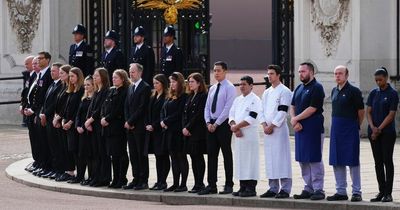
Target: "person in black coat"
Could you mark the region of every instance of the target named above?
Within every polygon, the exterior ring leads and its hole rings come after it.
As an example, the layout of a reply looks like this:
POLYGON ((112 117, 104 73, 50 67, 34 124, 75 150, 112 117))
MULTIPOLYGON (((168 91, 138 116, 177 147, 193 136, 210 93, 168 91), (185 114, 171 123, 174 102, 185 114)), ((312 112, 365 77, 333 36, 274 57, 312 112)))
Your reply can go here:
POLYGON ((128 189, 142 190, 148 188, 149 164, 148 155, 144 153, 145 149, 145 125, 144 120, 148 110, 148 103, 151 92, 151 88, 141 77, 144 70, 142 65, 137 63, 132 63, 129 70, 130 78, 133 84, 129 88, 125 104, 125 124, 124 126, 127 131, 127 135, 131 165, 132 165, 133 181, 128 185, 123 188, 128 189))
POLYGON ((104 41, 105 52, 102 55, 101 66, 108 70, 109 78, 111 83, 113 72, 117 69, 124 69, 125 65, 124 58, 124 56, 122 52, 118 47, 119 37, 118 33, 113 30, 107 32, 104 41))
POLYGON ((107 96, 109 90, 110 84, 107 70, 104 68, 97 68, 93 74, 93 78, 96 90, 94 94, 87 113, 87 119, 84 125, 88 132, 92 132, 91 137, 92 135, 91 143, 92 141, 92 150, 94 159, 93 166, 93 178, 88 185, 96 187, 108 186, 111 179, 111 162, 110 158, 107 154, 106 147, 106 141, 103 134, 102 129, 100 122, 101 118, 100 119, 101 108, 107 96))
MULTIPOLYGON (((78 173, 82 171, 81 167, 82 165, 78 155, 78 142, 79 138, 77 130, 75 128, 75 121, 77 113, 84 91, 83 87, 83 83, 84 79, 82 71, 78 67, 73 67, 69 73, 69 85, 67 90, 68 98, 66 102, 65 113, 62 120, 62 128, 66 131, 67 135, 68 151, 66 158, 67 167, 67 171, 73 172, 76 168, 78 173)), ((75 177, 67 182, 72 184, 76 183, 80 183, 84 178, 84 174, 79 174, 77 173, 75 177)))
POLYGON ((50 85, 53 81, 50 74, 50 68, 49 64, 51 59, 51 55, 47 52, 40 52, 36 58, 34 59, 34 63, 38 62, 38 65, 35 64, 34 66, 37 76, 30 89, 27 97, 29 102, 27 106, 24 110, 24 114, 31 117, 33 119, 34 135, 33 147, 36 148, 31 152, 36 153, 34 156, 39 161, 41 170, 40 168, 35 171, 31 173, 39 177, 50 172, 51 168, 51 160, 49 148, 47 140, 46 128, 40 124, 39 114, 44 102, 46 92, 50 85))
POLYGON ((202 190, 205 186, 203 182, 205 170, 205 162, 203 154, 206 154, 206 132, 207 134, 206 124, 204 118, 204 111, 207 98, 207 89, 202 75, 198 73, 194 73, 188 76, 188 85, 189 95, 186 101, 183 114, 182 121, 182 132, 184 136, 184 149, 187 154, 189 154, 192 160, 192 168, 195 180, 195 185, 188 193, 197 193, 202 190))
POLYGON ((165 74, 168 78, 173 72, 178 72, 182 73, 183 71, 183 53, 181 49, 177 47, 174 43, 174 39, 176 39, 175 30, 172 26, 167 26, 164 31, 164 36, 163 40, 165 45, 162 49, 161 53, 160 60, 161 73, 165 74))
POLYGON ((183 149, 182 121, 182 114, 187 96, 184 92, 185 91, 184 82, 184 78, 182 74, 178 72, 173 72, 169 78, 170 82, 170 86, 169 97, 165 102, 161 111, 160 124, 163 129, 163 135, 164 141, 166 141, 170 157, 171 157, 173 176, 173 185, 163 191, 167 192, 173 191, 176 192, 183 192, 188 190, 186 184, 188 173, 188 163, 186 155, 183 149), (179 184, 180 176, 181 178, 181 183, 179 184))
POLYGON ((92 48, 88 45, 84 39, 85 39, 86 33, 86 29, 83 25, 79 24, 74 28, 74 29, 72 33, 73 35, 74 41, 75 43, 70 46, 69 55, 69 64, 73 67, 77 67, 81 69, 85 77, 88 75, 92 75, 93 73, 94 64, 93 53, 92 48))
POLYGON ((130 84, 126 70, 119 69, 113 72, 113 86, 110 90, 104 103, 101 109, 101 123, 106 141, 107 154, 112 157, 111 158, 113 173, 113 178, 112 183, 107 187, 112 188, 120 188, 128 183, 126 176, 129 164, 127 152, 127 141, 124 126, 125 121, 124 116, 124 106, 128 88, 130 84))
MULTIPOLYGON (((27 120, 26 116, 24 116, 23 110, 25 107, 27 103, 27 101, 26 96, 29 90, 30 86, 33 82, 34 80, 34 76, 33 78, 34 72, 32 66, 32 61, 34 57, 35 56, 29 56, 25 58, 24 62, 25 68, 26 70, 22 72, 23 82, 23 88, 21 92, 21 100, 19 110, 23 118, 22 126, 27 126, 27 120)), ((26 169, 27 170, 29 167, 26 168, 26 169)), ((36 78, 36 73, 35 76, 36 78)), ((33 164, 30 166, 31 167, 33 164)))
POLYGON ((64 116, 66 110, 65 109, 67 102, 68 96, 69 94, 67 93, 69 82, 69 72, 72 67, 69 65, 64 65, 60 67, 59 75, 61 82, 61 89, 56 98, 55 103, 55 111, 52 123, 55 130, 55 135, 57 140, 59 144, 57 144, 59 153, 58 152, 57 160, 59 160, 56 175, 49 177, 52 179, 54 178, 57 182, 68 181, 74 177, 73 171, 71 172, 67 172, 67 163, 66 163, 68 151, 68 147, 66 131, 61 127, 61 121, 64 116))
POLYGON ((57 137, 56 134, 56 130, 52 123, 55 111, 56 99, 62 87, 59 77, 60 67, 63 65, 60 63, 53 63, 51 70, 51 76, 53 80, 52 84, 51 84, 46 93, 44 103, 39 116, 41 123, 46 129, 48 143, 50 151, 51 163, 51 171, 41 177, 46 178, 53 176, 55 173, 60 172, 60 159, 59 155, 61 151, 59 150, 60 146, 59 145, 59 141, 56 141, 57 137))
POLYGON ((144 42, 145 36, 145 32, 144 27, 140 26, 135 28, 134 33, 134 44, 131 50, 130 58, 130 62, 133 63, 138 63, 142 65, 143 66, 143 70, 142 79, 148 84, 152 87, 152 78, 154 73, 155 63, 155 55, 153 50, 151 46, 147 45, 144 42))
POLYGON ((169 158, 167 145, 164 138, 162 136, 163 132, 160 123, 160 116, 161 110, 166 99, 168 95, 168 89, 169 83, 168 79, 165 75, 161 74, 154 75, 153 84, 154 88, 148 104, 148 111, 145 120, 146 127, 145 150, 145 155, 152 153, 155 155, 157 176, 157 182, 149 190, 163 190, 167 188, 167 184, 166 180, 170 169, 170 162, 169 158))
POLYGON ((95 89, 92 76, 88 75, 84 81, 84 86, 85 92, 81 100, 76 116, 75 127, 78 133, 78 156, 80 160, 81 165, 77 166, 77 171, 78 177, 84 177, 87 166, 88 169, 88 179, 81 181, 81 185, 88 185, 93 178, 94 173, 93 170, 93 156, 91 144, 92 132, 88 132, 84 126, 89 106, 92 100, 93 94, 95 89))

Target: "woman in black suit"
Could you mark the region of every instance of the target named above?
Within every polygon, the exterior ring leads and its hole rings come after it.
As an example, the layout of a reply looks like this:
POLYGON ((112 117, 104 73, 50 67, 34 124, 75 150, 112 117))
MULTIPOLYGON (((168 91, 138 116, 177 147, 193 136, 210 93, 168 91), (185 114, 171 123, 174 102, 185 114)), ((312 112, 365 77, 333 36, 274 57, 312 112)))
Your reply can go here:
POLYGON ((166 180, 170 169, 170 162, 168 154, 167 144, 162 137, 162 129, 160 123, 160 115, 162 107, 168 95, 168 86, 169 82, 167 77, 163 74, 159 74, 154 76, 153 81, 153 85, 154 89, 149 101, 149 107, 148 114, 145 120, 146 128, 145 149, 145 155, 149 154, 154 153, 156 160, 157 181, 154 185, 150 190, 163 190, 167 188, 166 180))
POLYGON ((183 150, 182 120, 182 114, 187 96, 184 91, 184 78, 182 74, 178 72, 173 72, 169 78, 170 84, 169 97, 165 102, 162 109, 161 114, 160 124, 163 129, 163 135, 164 141, 166 141, 170 157, 171 157, 173 176, 173 185, 163 191, 167 192, 183 192, 188 190, 186 184, 188 173, 188 163, 186 155, 183 150), (181 178, 181 184, 179 184, 180 176, 181 178))
POLYGON ((57 139, 55 140, 59 141, 59 145, 60 147, 58 151, 61 151, 60 158, 60 164, 55 180, 60 182, 64 181, 68 181, 74 177, 73 171, 67 171, 67 158, 68 148, 66 131, 61 127, 61 119, 63 118, 68 97, 68 93, 67 92, 69 84, 69 72, 72 67, 69 65, 64 65, 60 67, 60 79, 62 82, 62 88, 57 96, 55 108, 55 114, 53 120, 53 125, 56 129, 56 133, 57 139))
POLYGON ((120 188, 128 183, 126 176, 129 163, 127 152, 127 141, 126 132, 124 126, 125 122, 124 113, 124 104, 130 82, 127 71, 120 69, 114 71, 112 80, 113 82, 113 86, 110 90, 101 110, 101 123, 106 141, 107 154, 111 157, 113 173, 113 178, 112 183, 107 187, 114 188, 120 188))
POLYGON ((110 84, 108 73, 105 68, 97 68, 93 75, 93 79, 96 91, 93 96, 92 101, 89 107, 87 115, 87 119, 84 125, 88 132, 92 132, 92 150, 94 158, 93 167, 94 174, 92 180, 88 185, 96 187, 104 186, 108 186, 111 178, 111 164, 110 159, 106 152, 105 145, 105 140, 102 133, 102 127, 100 123, 100 116, 101 108, 107 96, 110 84))
POLYGON ((203 154, 206 154, 206 133, 207 133, 205 120, 204 119, 204 111, 207 98, 207 89, 202 75, 198 73, 194 73, 188 76, 188 93, 189 95, 186 101, 183 114, 182 123, 183 128, 182 132, 184 136, 184 149, 186 153, 190 155, 192 162, 192 168, 195 180, 195 185, 188 193, 196 193, 202 190, 205 186, 203 182, 205 170, 205 162, 203 154))
POLYGON ((87 112, 93 96, 95 89, 92 76, 89 75, 85 78, 84 85, 85 92, 83 96, 79 107, 77 113, 75 126, 79 136, 78 147, 78 154, 81 164, 77 168, 77 172, 78 176, 84 177, 87 166, 88 169, 88 179, 81 181, 81 185, 88 185, 93 178, 93 157, 91 145, 91 137, 92 133, 87 131, 84 126, 84 122, 86 121, 87 112))
MULTIPOLYGON (((76 165, 77 171, 82 171, 77 169, 81 166, 80 160, 78 156, 78 143, 79 137, 77 132, 75 128, 75 124, 76 114, 78 110, 80 103, 82 97, 84 92, 83 85, 84 77, 82 72, 79 68, 75 67, 70 70, 69 75, 69 85, 67 90, 68 96, 65 109, 65 113, 62 120, 62 125, 63 129, 67 132, 68 152, 67 159, 67 171, 74 171, 76 165)), ((68 181, 68 183, 80 183, 84 178, 84 174, 77 174, 74 178, 68 181)))

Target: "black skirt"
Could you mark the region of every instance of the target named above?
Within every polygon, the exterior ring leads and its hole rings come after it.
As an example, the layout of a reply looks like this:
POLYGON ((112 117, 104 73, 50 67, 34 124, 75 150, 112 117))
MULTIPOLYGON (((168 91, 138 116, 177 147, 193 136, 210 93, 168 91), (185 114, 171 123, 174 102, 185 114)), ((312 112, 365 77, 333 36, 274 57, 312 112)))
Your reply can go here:
POLYGON ((192 155, 207 154, 207 152, 206 139, 196 139, 189 137, 185 137, 183 138, 184 146, 184 152, 187 154, 192 155))
POLYGON ((77 153, 78 151, 78 145, 79 137, 77 132, 75 128, 73 127, 72 127, 68 130, 67 131, 67 136, 68 152, 77 153))
POLYGON ((163 132, 155 131, 153 132, 146 132, 146 136, 145 138, 146 140, 145 151, 147 151, 147 154, 164 155, 168 154, 168 149, 167 144, 164 138, 163 137, 163 132))
POLYGON ((88 158, 93 157, 92 146, 93 139, 91 138, 92 132, 85 131, 84 133, 80 134, 79 135, 79 144, 78 153, 79 157, 84 158, 88 158))

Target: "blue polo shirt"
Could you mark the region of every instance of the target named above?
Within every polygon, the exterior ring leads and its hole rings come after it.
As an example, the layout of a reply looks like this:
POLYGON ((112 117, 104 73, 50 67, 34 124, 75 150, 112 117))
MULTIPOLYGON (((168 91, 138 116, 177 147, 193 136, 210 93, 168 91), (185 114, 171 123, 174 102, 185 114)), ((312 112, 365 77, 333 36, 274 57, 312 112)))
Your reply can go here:
MULTIPOLYGON (((397 111, 399 101, 399 97, 397 91, 393 89, 389 84, 385 90, 381 90, 379 87, 372 90, 369 95, 367 102, 367 106, 371 107, 371 113, 373 124, 377 127, 380 125, 389 113, 391 111, 397 111)), ((395 124, 395 119, 388 125, 381 131, 387 133, 392 132, 396 133, 395 124)), ((370 126, 368 126, 368 132, 370 133, 372 132, 370 126)))
POLYGON ((363 109, 364 109, 364 105, 362 96, 361 92, 358 88, 353 86, 347 81, 340 91, 338 87, 333 88, 331 93, 332 105, 332 117, 342 117, 344 118, 358 120, 358 110, 363 109))
MULTIPOLYGON (((319 82, 317 82, 315 78, 307 84, 301 84, 295 89, 292 100, 291 105, 295 106, 295 114, 297 115, 301 113, 307 108, 311 106, 317 109, 309 118, 311 118, 320 115, 320 117, 324 117, 322 116, 323 110, 323 103, 325 95, 323 87, 319 82)), ((323 127, 323 123, 321 126, 321 132, 323 132, 324 131, 323 127)))

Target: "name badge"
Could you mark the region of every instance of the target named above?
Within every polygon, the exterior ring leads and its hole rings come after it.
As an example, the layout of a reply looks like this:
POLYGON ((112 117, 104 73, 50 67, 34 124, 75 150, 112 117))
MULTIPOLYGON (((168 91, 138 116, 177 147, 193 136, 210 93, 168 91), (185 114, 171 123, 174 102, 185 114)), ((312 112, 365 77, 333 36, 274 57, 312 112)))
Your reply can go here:
POLYGON ((83 55, 83 51, 77 51, 76 53, 76 57, 82 57, 83 55))
POLYGON ((166 61, 172 61, 172 56, 167 56, 166 61))
POLYGON ((43 85, 43 80, 39 80, 38 82, 38 86, 42 87, 43 85))

